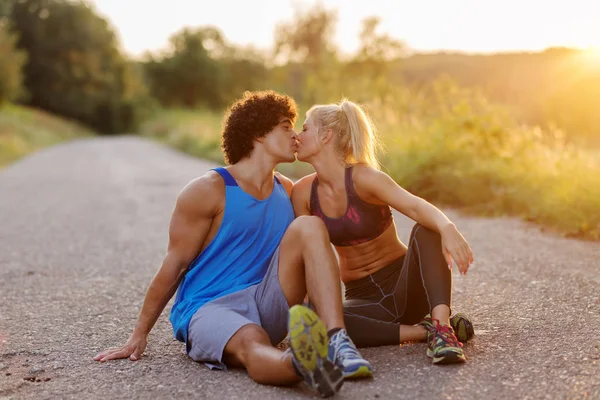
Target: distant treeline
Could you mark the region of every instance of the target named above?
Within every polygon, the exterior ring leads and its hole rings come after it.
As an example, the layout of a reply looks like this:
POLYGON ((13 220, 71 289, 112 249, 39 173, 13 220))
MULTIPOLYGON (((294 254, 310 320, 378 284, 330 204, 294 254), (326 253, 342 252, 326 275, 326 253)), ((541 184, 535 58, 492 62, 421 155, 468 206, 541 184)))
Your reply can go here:
POLYGON ((395 73, 400 74, 410 83, 427 83, 436 77, 445 74, 451 77, 461 85, 480 88, 490 100, 506 104, 520 120, 531 124, 554 125, 566 131, 568 137, 600 143, 600 54, 565 48, 552 48, 540 53, 505 53, 489 55, 471 55, 452 53, 422 54, 413 56, 396 63, 394 69, 395 73))
POLYGON ((183 29, 172 37, 168 49, 147 54, 140 60, 132 60, 122 53, 112 27, 87 2, 60 0, 1 0, 0 5, 0 103, 9 101, 37 107, 84 123, 103 133, 132 132, 146 115, 157 107, 221 109, 245 90, 270 88, 290 94, 303 106, 336 100, 345 94, 358 101, 385 100, 394 87, 427 85, 444 74, 464 86, 477 87, 491 100, 508 105, 523 122, 553 126, 566 130, 568 136, 579 141, 600 142, 600 118, 595 113, 600 96, 600 65, 588 60, 582 52, 568 49, 552 49, 536 54, 502 54, 486 56, 458 54, 407 55, 407 48, 402 42, 378 32, 379 19, 372 17, 363 22, 358 52, 350 56, 342 56, 332 41, 336 24, 336 11, 317 7, 296 14, 293 21, 283 21, 274 32, 275 49, 269 54, 250 48, 232 45, 218 28, 209 26, 183 29))

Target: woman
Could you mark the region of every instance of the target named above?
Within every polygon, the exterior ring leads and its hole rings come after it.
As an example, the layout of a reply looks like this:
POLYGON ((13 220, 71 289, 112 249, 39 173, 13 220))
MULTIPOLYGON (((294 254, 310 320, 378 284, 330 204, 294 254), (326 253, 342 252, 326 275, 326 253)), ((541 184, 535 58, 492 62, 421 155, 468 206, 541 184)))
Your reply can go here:
POLYGON ((455 329, 463 343, 473 335, 472 325, 464 315, 456 315, 451 319, 452 258, 455 260, 461 274, 466 274, 473 257, 470 247, 456 227, 440 210, 424 200, 409 193, 379 169, 376 157, 377 141, 371 122, 363 110, 353 102, 345 100, 338 104, 313 106, 308 112, 302 131, 298 136, 297 159, 312 164, 316 172, 299 180, 293 188, 292 199, 296 215, 315 215, 323 220, 339 256, 341 277, 345 285, 344 315, 348 333, 357 346, 374 346, 428 340, 427 354, 436 365, 466 361, 462 346, 455 334, 455 329), (407 246, 398 238, 391 211, 392 207, 417 222, 413 229, 407 246))

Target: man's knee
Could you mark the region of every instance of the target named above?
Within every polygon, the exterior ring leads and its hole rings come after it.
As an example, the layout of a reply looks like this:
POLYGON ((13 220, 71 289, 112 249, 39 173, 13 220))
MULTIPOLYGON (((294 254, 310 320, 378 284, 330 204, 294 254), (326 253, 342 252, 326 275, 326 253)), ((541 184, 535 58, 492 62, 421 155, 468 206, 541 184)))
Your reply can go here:
POLYGON ((300 216, 293 221, 289 228, 291 230, 297 235, 304 240, 308 240, 321 239, 325 236, 329 238, 328 234, 327 229, 324 223, 319 217, 313 216, 300 216))
POLYGON ((242 364, 247 366, 248 358, 251 352, 255 350, 257 346, 271 345, 269 337, 266 331, 261 327, 255 324, 249 324, 244 326, 236 332, 229 342, 226 347, 226 353, 230 354, 242 364))

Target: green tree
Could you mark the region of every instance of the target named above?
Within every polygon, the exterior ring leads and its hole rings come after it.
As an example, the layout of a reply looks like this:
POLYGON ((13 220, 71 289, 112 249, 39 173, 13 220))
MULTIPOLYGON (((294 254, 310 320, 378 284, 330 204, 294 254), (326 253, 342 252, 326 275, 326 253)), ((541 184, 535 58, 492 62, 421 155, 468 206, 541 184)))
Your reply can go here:
POLYGON ((349 94, 358 101, 366 101, 365 97, 371 97, 376 96, 382 99, 388 94, 392 85, 400 83, 400 79, 395 79, 392 75, 392 62, 399 59, 405 53, 406 47, 402 42, 386 34, 377 33, 377 29, 380 23, 380 17, 369 17, 363 20, 361 32, 359 36, 360 46, 354 57, 344 67, 344 81, 348 83, 344 91, 349 94))
POLYGON ((120 53, 115 35, 106 20, 102 18, 85 2, 61 0, 20 0, 14 3, 10 14, 12 27, 19 35, 19 47, 29 52, 29 61, 24 69, 26 87, 30 95, 29 104, 58 114, 79 120, 105 133, 114 133, 134 129, 138 109, 136 104, 144 95, 128 62, 120 53))
POLYGON ((337 19, 337 15, 336 11, 325 9, 322 5, 318 5, 313 8, 305 11, 296 10, 293 23, 287 22, 281 23, 277 25, 275 33, 275 55, 284 57, 290 61, 306 64, 316 69, 319 68, 326 62, 336 55, 337 51, 332 41, 335 31, 335 27, 337 19))
POLYGON ((151 92, 163 105, 174 106, 195 107, 201 105, 212 107, 218 107, 223 103, 221 90, 224 79, 224 72, 218 61, 211 57, 211 53, 222 55, 227 52, 223 37, 217 29, 210 27, 192 29, 186 28, 170 37, 170 51, 158 56, 149 53, 145 66, 151 92))
POLYGON ((288 63, 277 75, 287 81, 282 82, 282 86, 291 88, 291 95, 295 97, 297 101, 309 105, 318 101, 323 102, 338 98, 339 65, 338 56, 338 51, 332 40, 336 28, 337 14, 336 10, 326 10, 321 4, 305 11, 297 9, 293 21, 280 23, 276 28, 275 35, 275 60, 279 62, 283 61, 288 63))
POLYGON ((15 2, 15 0, 3 0, 0 4, 0 25, 1 25, 5 26, 8 22, 9 21, 13 6, 15 2))
POLYGON ((267 87, 268 71, 265 64, 265 57, 254 49, 237 47, 228 44, 220 31, 213 27, 208 26, 192 29, 186 28, 171 36, 169 49, 156 54, 148 53, 144 64, 145 74, 152 94, 163 106, 192 108, 196 107, 221 108, 246 90, 263 89, 267 87))
POLYGON ((27 59, 25 52, 17 49, 16 46, 17 37, 6 29, 6 26, 0 22, 0 106, 5 102, 13 100, 24 94, 22 69, 27 59))
POLYGON ((227 52, 219 59, 224 70, 224 79, 222 83, 222 91, 224 99, 228 103, 232 100, 239 97, 244 91, 253 90, 265 89, 269 88, 269 71, 266 66, 266 60, 264 55, 252 48, 246 48, 231 46, 227 46, 227 52))

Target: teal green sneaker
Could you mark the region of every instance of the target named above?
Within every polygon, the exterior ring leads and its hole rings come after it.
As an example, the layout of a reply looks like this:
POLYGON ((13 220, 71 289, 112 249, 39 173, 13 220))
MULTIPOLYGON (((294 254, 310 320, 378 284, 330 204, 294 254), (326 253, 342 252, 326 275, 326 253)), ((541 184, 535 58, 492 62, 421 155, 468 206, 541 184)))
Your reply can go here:
POLYGON ((433 364, 444 364, 461 363, 467 361, 462 348, 464 346, 458 340, 455 335, 452 327, 448 325, 440 325, 438 320, 434 319, 432 321, 432 328, 427 330, 427 341, 428 347, 427 352, 427 356, 432 358, 433 364))
MULTIPOLYGON (((460 342, 465 343, 470 340, 474 337, 474 329, 473 325, 471 321, 466 315, 461 313, 458 313, 450 317, 450 324, 457 338, 460 342)), ((428 331, 432 330, 434 326, 432 318, 430 314, 428 314, 423 318, 425 319, 418 324, 425 327, 428 331)))
POLYGON ((322 397, 331 397, 340 390, 344 380, 342 371, 328 359, 329 345, 327 330, 324 324, 314 312, 308 308, 300 305, 296 305, 289 309, 288 323, 290 348, 293 356, 292 361, 296 370, 304 379, 311 388, 319 392, 322 397))

